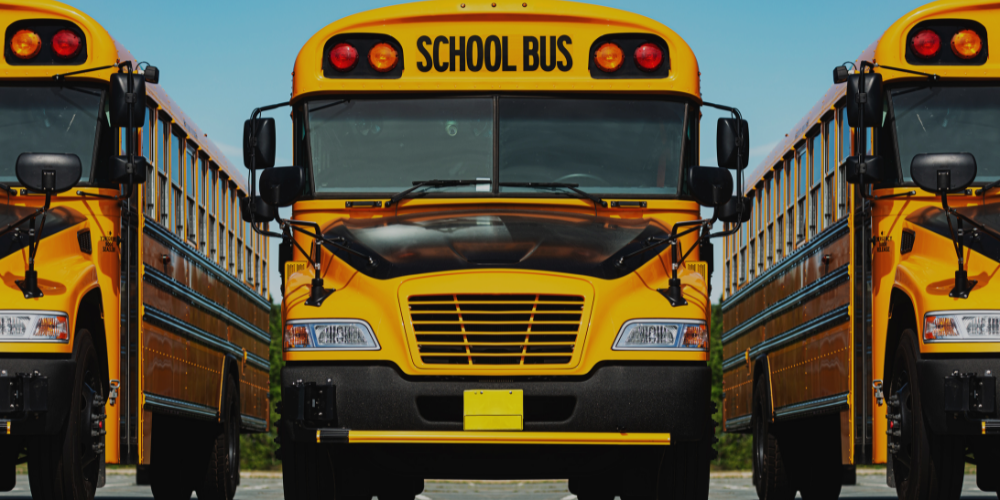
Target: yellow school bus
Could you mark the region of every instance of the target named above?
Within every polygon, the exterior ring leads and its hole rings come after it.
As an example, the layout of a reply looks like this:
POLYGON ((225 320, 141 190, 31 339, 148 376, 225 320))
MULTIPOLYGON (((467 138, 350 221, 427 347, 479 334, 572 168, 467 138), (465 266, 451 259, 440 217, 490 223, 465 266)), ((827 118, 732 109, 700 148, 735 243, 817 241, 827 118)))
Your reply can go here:
POLYGON ((750 176, 746 194, 755 201, 751 222, 725 242, 724 358, 725 430, 753 433, 755 481, 760 498, 793 498, 798 489, 804 498, 834 498, 841 488, 840 465, 887 464, 887 481, 901 499, 954 499, 961 495, 965 463, 975 463, 977 487, 992 492, 1000 490, 1000 419, 996 402, 996 371, 1000 366, 1000 314, 997 310, 1000 228, 997 224, 998 147, 989 119, 1000 106, 1000 65, 988 55, 988 37, 1000 31, 1000 8, 985 1, 954 1, 926 4, 898 20, 856 61, 834 69, 835 84, 750 176))
POLYGON ((9 491, 15 486, 15 464, 27 462, 32 497, 50 499, 88 499, 104 481, 104 464, 135 464, 149 477, 156 497, 186 498, 196 489, 200 498, 231 499, 238 481, 239 434, 268 429, 268 301, 266 245, 238 214, 239 199, 247 197, 246 182, 208 138, 157 83, 159 70, 136 60, 91 17, 57 1, 39 0, 29 3, 0 1, 0 22, 4 35, 4 56, 0 68, 0 244, 0 490, 9 491))
MULTIPOLYGON (((274 123, 257 115, 280 105, 258 108, 245 126, 246 166, 261 170, 259 198, 253 198, 254 221, 275 218, 275 207, 291 206, 291 219, 280 219, 284 359, 279 435, 286 497, 299 499, 330 495, 413 499, 427 478, 569 478, 569 488, 583 499, 646 494, 660 498, 706 498, 713 439, 707 360, 711 252, 697 200, 714 207, 730 199, 734 180, 726 168, 697 167, 701 99, 697 61, 687 44, 670 29, 645 17, 613 9, 570 2, 428 1, 373 10, 341 19, 313 35, 295 62, 291 102, 295 167, 273 167, 274 123)), ((734 120, 726 125, 744 138, 734 120)))

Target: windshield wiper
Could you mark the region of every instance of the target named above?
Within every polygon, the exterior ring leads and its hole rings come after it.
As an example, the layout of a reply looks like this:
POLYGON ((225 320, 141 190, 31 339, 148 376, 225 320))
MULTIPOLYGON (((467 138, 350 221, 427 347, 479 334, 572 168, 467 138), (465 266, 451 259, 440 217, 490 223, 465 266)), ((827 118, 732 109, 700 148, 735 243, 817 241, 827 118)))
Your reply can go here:
POLYGON ((17 191, 6 184, 0 183, 0 190, 6 191, 8 195, 16 195, 17 191))
POLYGON ((1000 179, 994 181, 975 192, 976 196, 983 195, 992 189, 1000 186, 1000 179))
POLYGON ((579 184, 571 183, 545 182, 500 182, 499 187, 518 187, 542 189, 565 189, 573 192, 584 198, 589 199, 598 206, 606 207, 607 205, 602 198, 594 194, 582 190, 578 188, 579 184))
POLYGON ((394 195, 386 202, 385 207, 388 207, 407 197, 412 193, 422 188, 430 188, 460 186, 483 184, 490 184, 492 180, 486 179, 476 179, 474 180, 438 180, 414 181, 413 186, 394 195))

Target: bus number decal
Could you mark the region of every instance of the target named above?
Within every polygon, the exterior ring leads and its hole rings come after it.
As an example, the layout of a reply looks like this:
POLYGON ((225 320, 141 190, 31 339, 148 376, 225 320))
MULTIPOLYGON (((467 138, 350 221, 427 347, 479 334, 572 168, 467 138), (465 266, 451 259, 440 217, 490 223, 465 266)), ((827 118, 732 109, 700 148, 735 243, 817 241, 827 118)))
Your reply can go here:
MULTIPOLYGON (((417 39, 417 49, 425 60, 417 62, 417 69, 422 72, 434 71, 439 72, 477 72, 483 69, 492 72, 500 71, 509 72, 518 70, 517 64, 510 64, 509 36, 489 35, 484 39, 476 34, 470 37, 440 36, 432 37, 425 35, 417 39)), ((523 36, 523 71, 535 71, 539 69, 548 72, 557 68, 563 72, 571 70, 573 62, 568 46, 573 43, 568 35, 558 36, 523 36)))

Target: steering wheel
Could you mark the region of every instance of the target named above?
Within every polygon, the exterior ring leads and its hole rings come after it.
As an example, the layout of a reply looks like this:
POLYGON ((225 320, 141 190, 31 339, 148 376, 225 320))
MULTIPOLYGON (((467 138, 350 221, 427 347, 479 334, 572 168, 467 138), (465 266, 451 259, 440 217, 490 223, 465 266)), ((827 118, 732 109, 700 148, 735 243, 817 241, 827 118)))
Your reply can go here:
POLYGON ((594 175, 583 173, 575 173, 563 176, 555 180, 555 182, 566 182, 573 179, 590 179, 598 182, 606 186, 611 186, 608 182, 601 178, 594 175))

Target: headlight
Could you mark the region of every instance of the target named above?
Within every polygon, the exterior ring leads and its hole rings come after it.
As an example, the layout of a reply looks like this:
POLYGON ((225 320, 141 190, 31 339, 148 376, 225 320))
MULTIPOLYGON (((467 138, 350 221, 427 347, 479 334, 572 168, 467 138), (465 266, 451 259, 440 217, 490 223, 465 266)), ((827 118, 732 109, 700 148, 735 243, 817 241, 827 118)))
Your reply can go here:
POLYGON ((967 342, 1000 341, 1000 312, 990 311, 946 311, 944 312, 933 312, 925 315, 923 334, 925 342, 967 342))
POLYGON ((690 350, 707 351, 709 342, 708 331, 704 322, 691 320, 632 320, 624 324, 617 337, 612 350, 690 350))
POLYGON ((294 321, 287 323, 284 330, 283 343, 285 350, 302 349, 337 350, 379 350, 380 348, 371 328, 366 322, 359 320, 317 320, 315 321, 294 321))
POLYGON ((0 341, 28 342, 43 341, 68 342, 69 337, 68 316, 62 313, 41 313, 37 311, 0 311, 0 341))

